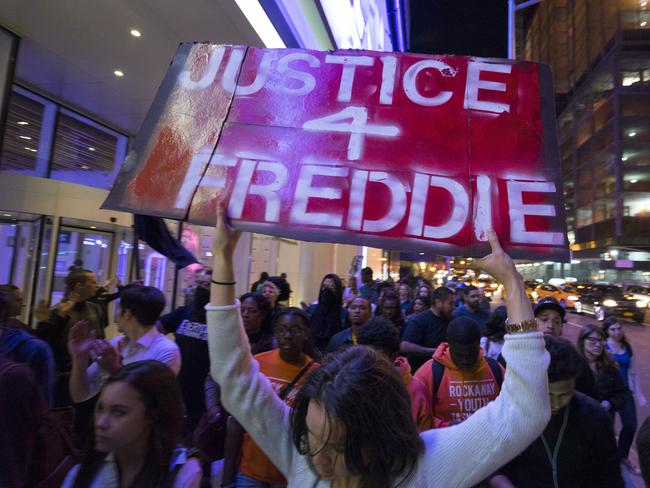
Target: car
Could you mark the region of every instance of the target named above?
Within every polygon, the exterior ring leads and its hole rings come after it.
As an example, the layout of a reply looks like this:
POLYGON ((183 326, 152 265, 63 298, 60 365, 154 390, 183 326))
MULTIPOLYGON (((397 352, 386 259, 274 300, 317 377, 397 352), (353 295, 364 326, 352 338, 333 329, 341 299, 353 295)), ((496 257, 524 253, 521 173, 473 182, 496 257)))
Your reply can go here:
POLYGON ((643 306, 650 309, 650 287, 641 285, 630 285, 625 287, 624 286, 625 293, 630 295, 640 303, 636 304, 642 308, 643 306))
POLYGON ((543 298, 550 297, 554 298, 563 308, 572 310, 575 308, 575 304, 579 299, 578 295, 574 294, 554 285, 548 284, 539 284, 531 294, 534 300, 538 301, 543 298))
POLYGON ((640 307, 632 295, 627 295, 621 287, 610 285, 602 285, 596 284, 589 287, 586 292, 580 296, 580 300, 575 303, 575 308, 577 313, 582 313, 594 316, 597 320, 601 321, 610 316, 615 316, 619 318, 641 323, 643 319, 645 311, 645 307, 640 307))

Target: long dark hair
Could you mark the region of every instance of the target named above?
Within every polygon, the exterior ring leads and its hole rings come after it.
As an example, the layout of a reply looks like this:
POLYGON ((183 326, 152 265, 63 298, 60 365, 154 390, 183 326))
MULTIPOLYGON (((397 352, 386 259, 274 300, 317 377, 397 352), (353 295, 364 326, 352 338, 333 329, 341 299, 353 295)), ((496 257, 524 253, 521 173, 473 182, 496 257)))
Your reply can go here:
POLYGON ((351 474, 360 476, 363 488, 388 488, 397 479, 402 478, 401 485, 406 486, 415 470, 419 456, 423 450, 423 445, 411 416, 411 403, 406 388, 390 362, 385 356, 369 347, 357 345, 326 356, 321 366, 310 376, 297 394, 291 414, 291 424, 293 443, 299 452, 310 457, 316 454, 310 450, 306 420, 307 412, 310 402, 317 402, 329 418, 342 423, 345 430, 344 462, 351 474))
MULTIPOLYGON (((603 329, 597 325, 591 324, 586 325, 580 330, 577 341, 577 350, 582 356, 586 358, 584 346, 586 338, 594 332, 598 334, 603 342, 607 339, 607 336, 603 329)), ((606 350, 603 343, 602 352, 595 362, 597 371, 599 373, 606 369, 618 369, 618 364, 614 361, 606 350)))
POLYGON ((343 290, 342 283, 337 274, 326 274, 322 280, 319 295, 319 300, 315 310, 311 318, 311 329, 312 335, 318 347, 323 347, 331 337, 342 329, 342 322, 341 317, 343 290), (328 279, 334 281, 334 291, 323 287, 323 282, 328 279), (333 292, 333 296, 329 295, 333 292))
MULTIPOLYGON (((133 488, 144 486, 158 488, 167 488, 172 486, 175 475, 169 470, 173 453, 181 437, 183 424, 183 408, 180 389, 175 376, 170 368, 163 363, 153 360, 133 362, 124 366, 115 372, 108 378, 106 385, 116 382, 126 382, 137 391, 145 406, 146 414, 151 423, 148 446, 142 454, 145 458, 141 469, 131 484, 133 488)), ((93 447, 89 452, 81 464, 74 486, 75 488, 90 487, 108 453, 95 451, 93 447)))
MULTIPOLYGON (((609 337, 609 328, 615 324, 619 324, 622 330, 622 325, 619 320, 619 319, 613 316, 610 316, 603 321, 602 327, 607 337, 609 337)), ((627 349, 631 352, 631 346, 626 336, 624 330, 621 341, 621 344, 627 349)))
POLYGON ((255 292, 255 293, 250 292, 243 294, 240 298, 240 303, 241 303, 250 298, 255 301, 258 310, 263 316, 261 328, 259 333, 260 337, 265 336, 273 336, 273 311, 270 304, 266 298, 260 293, 255 292))

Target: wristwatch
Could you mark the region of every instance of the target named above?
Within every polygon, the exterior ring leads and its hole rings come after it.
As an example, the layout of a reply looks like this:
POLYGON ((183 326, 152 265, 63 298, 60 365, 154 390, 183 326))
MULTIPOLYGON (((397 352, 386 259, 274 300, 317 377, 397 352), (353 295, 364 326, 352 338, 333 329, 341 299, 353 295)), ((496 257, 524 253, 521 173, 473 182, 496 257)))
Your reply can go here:
POLYGON ((530 332, 534 332, 538 331, 538 324, 536 318, 532 318, 518 323, 513 324, 509 323, 509 319, 506 319, 505 327, 507 334, 512 334, 530 332))

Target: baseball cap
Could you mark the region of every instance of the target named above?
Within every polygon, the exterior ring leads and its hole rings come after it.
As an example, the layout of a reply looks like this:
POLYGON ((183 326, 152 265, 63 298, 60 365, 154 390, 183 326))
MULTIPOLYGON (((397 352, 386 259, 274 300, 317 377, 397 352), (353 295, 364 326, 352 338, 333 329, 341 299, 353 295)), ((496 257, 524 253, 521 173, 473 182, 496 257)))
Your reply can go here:
POLYGON ((564 321, 565 315, 565 309, 559 304, 555 298, 551 297, 544 297, 538 301, 534 308, 534 314, 535 316, 539 315, 542 311, 549 309, 557 311, 560 315, 564 321))

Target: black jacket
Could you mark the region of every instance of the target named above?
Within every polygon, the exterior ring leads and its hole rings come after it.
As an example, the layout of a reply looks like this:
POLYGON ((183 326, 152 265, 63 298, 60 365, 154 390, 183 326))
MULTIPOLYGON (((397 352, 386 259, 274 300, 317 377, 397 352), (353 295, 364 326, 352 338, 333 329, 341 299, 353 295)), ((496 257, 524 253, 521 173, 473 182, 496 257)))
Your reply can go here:
MULTIPOLYGON (((615 438, 610 418, 604 409, 595 401, 583 394, 576 392, 570 403, 567 426, 560 444, 557 461, 558 486, 569 488, 623 488, 624 484, 621 474, 619 457, 615 438)), ((551 464, 541 436, 520 455, 501 469, 498 474, 506 475, 514 485, 520 488, 545 488, 554 486, 551 464)), ((554 451, 564 416, 566 407, 551 418, 543 434, 551 453, 554 451)))
POLYGON ((595 399, 601 402, 606 399, 612 406, 612 411, 621 411, 626 402, 628 389, 625 385, 617 367, 607 366, 596 374, 595 381, 595 391, 596 395, 595 399))

